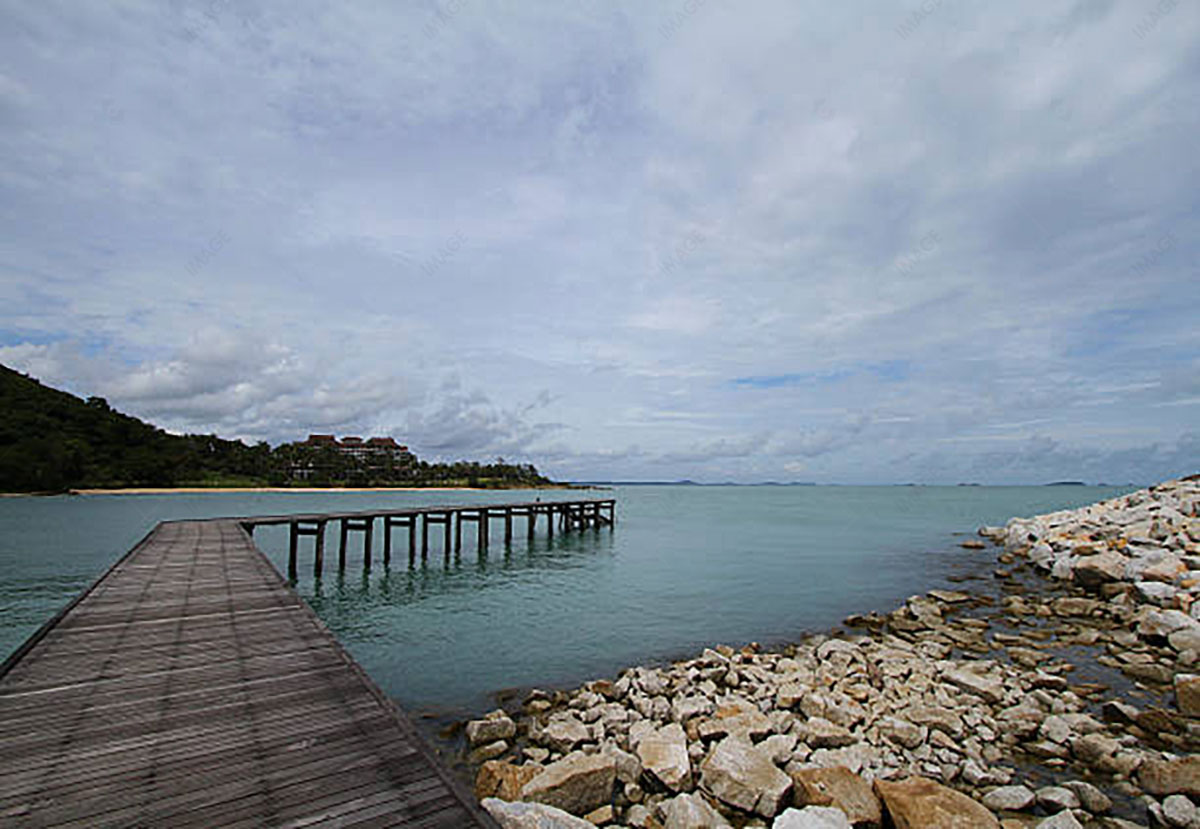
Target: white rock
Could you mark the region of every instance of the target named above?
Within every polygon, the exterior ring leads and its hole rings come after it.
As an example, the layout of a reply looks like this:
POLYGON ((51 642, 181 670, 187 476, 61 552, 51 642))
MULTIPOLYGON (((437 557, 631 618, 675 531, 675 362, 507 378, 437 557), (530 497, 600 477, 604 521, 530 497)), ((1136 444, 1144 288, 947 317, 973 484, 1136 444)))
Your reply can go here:
POLYGON ((1196 807, 1186 795, 1176 794, 1167 797, 1162 803, 1163 815, 1170 824, 1177 827, 1190 827, 1200 820, 1200 814, 1196 807))
POLYGON ((770 818, 778 814, 792 791, 792 779, 778 769, 767 754, 742 737, 735 735, 726 738, 716 745, 701 766, 702 785, 719 799, 732 806, 770 818))
POLYGON ((485 798, 480 804, 496 821, 502 829, 596 829, 591 823, 554 807, 539 803, 509 802, 494 798, 485 798))
POLYGON ((581 752, 573 752, 560 760, 545 767, 544 771, 525 784, 521 792, 521 799, 553 806, 575 814, 585 814, 611 801, 616 775, 616 765, 612 758, 601 754, 585 754, 581 752))
POLYGON ((772 824, 773 829, 854 829, 844 813, 835 807, 807 806, 802 809, 790 808, 783 812, 772 824))
POLYGON ((1134 586, 1137 592, 1144 601, 1155 603, 1166 604, 1174 599, 1177 591, 1172 585, 1154 581, 1137 581, 1134 586))
POLYGON ((1031 807, 1035 803, 1036 799, 1034 792, 1024 786, 1018 785, 1003 786, 993 790, 983 797, 980 802, 985 806, 993 811, 1008 810, 1023 810, 1031 807))
POLYGON ((1079 797, 1071 790, 1058 786, 1046 786, 1037 790, 1036 797, 1038 805, 1050 812, 1079 808, 1081 804, 1079 797))
POLYGON ((691 782, 691 769, 686 736, 681 726, 677 723, 672 723, 656 731, 641 738, 636 750, 644 773, 663 787, 674 792, 679 792, 689 787, 691 782))
POLYGON ((1038 823, 1036 829, 1083 829, 1083 825, 1079 822, 1069 810, 1064 810, 1049 818, 1038 823))
POLYGON ((679 795, 664 804, 663 811, 665 816, 664 829, 725 829, 730 826, 723 816, 718 812, 698 793, 679 795))
POLYGON ((486 718, 469 722, 465 728, 466 737, 471 746, 476 746, 502 740, 511 739, 516 733, 516 727, 514 721, 502 712, 495 712, 486 718))

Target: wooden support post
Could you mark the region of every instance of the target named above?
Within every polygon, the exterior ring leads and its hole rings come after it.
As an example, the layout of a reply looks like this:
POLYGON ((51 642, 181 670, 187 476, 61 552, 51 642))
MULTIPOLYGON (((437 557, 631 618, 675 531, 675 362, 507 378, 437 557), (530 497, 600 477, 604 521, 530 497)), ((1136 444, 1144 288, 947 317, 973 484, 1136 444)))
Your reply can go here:
POLYGON ((553 541, 554 529, 555 507, 552 505, 548 505, 546 514, 547 516, 547 530, 548 540, 553 541))
POLYGON ((391 516, 383 516, 383 557, 386 568, 390 563, 392 539, 392 534, 393 520, 391 516))
POLYGON ((462 531, 462 515, 461 510, 456 510, 454 513, 455 527, 455 532, 454 549, 456 553, 461 551, 462 531))
POLYGON ((449 557, 451 550, 451 513, 446 513, 444 517, 444 557, 449 557))
POLYGON ((530 506, 527 515, 527 536, 529 541, 533 540, 535 536, 536 522, 538 511, 536 506, 530 506))
POLYGON ((408 531, 409 563, 411 567, 415 563, 416 549, 416 534, 417 514, 409 515, 407 527, 408 531))
POLYGON ((288 570, 290 579, 295 580, 297 572, 298 531, 298 523, 293 520, 290 524, 289 551, 288 570))
POLYGON ((339 571, 344 571, 345 567, 347 539, 348 535, 348 526, 347 519, 343 518, 340 521, 339 563, 339 571))
POLYGON ((506 545, 510 545, 512 541, 512 532, 513 518, 511 508, 506 508, 504 511, 504 541, 506 545))
POLYGON ((428 550, 428 515, 423 513, 421 522, 422 530, 421 555, 423 560, 427 558, 428 550))
POLYGON ((364 558, 364 570, 371 570, 373 546, 373 537, 375 520, 375 516, 369 516, 366 520, 364 539, 364 546, 363 550, 364 558))
POLYGON ((325 531, 325 521, 319 521, 317 524, 317 530, 315 540, 314 571, 314 577, 319 578, 322 574, 323 570, 325 531))
POLYGON ((478 550, 482 553, 486 552, 489 542, 489 513, 487 509, 481 507, 479 511, 478 532, 478 550))

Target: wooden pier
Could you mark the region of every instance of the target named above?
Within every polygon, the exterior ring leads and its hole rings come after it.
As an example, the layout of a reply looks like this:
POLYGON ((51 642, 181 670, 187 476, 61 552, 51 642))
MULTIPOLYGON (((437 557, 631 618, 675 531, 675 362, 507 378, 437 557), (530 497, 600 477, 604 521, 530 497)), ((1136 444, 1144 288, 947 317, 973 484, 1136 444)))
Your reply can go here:
POLYGON ((548 532, 613 524, 615 502, 593 498, 585 501, 429 507, 405 510, 164 522, 0 666, 0 824, 7 826, 398 826, 429 827, 496 826, 444 767, 410 721, 364 673, 252 542, 250 530, 262 524, 289 524, 292 571, 300 536, 315 536, 315 567, 321 572, 326 524, 339 522, 342 565, 349 532, 363 533, 368 555, 376 522, 382 520, 385 562, 390 558, 392 529, 405 528, 411 561, 420 525, 422 552, 428 549, 428 526, 442 526, 448 550, 452 523, 460 545, 462 521, 478 524, 481 550, 486 548, 491 522, 501 520, 509 541, 514 518, 525 518, 530 535, 543 515, 548 532))
POLYGON ((368 570, 372 565, 374 532, 378 521, 383 535, 382 555, 385 566, 390 564, 393 546, 393 531, 398 528, 406 531, 408 563, 413 564, 419 551, 423 560, 430 550, 430 528, 441 529, 443 555, 462 551, 463 523, 476 524, 476 549, 484 554, 490 546, 492 522, 501 522, 504 544, 512 543, 515 520, 524 520, 527 538, 534 539, 538 526, 544 524, 548 538, 553 538, 556 526, 560 532, 613 526, 615 522, 615 498, 589 498, 580 500, 420 507, 392 510, 378 510, 337 513, 257 516, 236 519, 251 535, 258 526, 289 525, 288 577, 295 581, 299 571, 298 562, 301 537, 313 537, 313 574, 320 577, 324 570, 326 528, 331 523, 338 524, 338 570, 345 570, 347 550, 351 533, 362 533, 363 565, 368 570))

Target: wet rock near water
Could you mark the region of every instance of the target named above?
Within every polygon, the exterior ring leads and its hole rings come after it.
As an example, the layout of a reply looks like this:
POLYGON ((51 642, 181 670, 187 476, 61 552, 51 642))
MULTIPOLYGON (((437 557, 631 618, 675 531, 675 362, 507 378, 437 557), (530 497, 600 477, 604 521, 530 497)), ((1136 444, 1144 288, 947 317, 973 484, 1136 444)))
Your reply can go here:
POLYGON ((465 726, 478 796, 503 826, 607 826, 947 827, 970 826, 1115 827, 1145 825, 1200 827, 1200 604, 1200 483, 1173 482, 1091 506, 980 529, 1006 565, 992 596, 934 589, 892 611, 848 618, 849 633, 815 637, 777 651, 719 646, 673 665, 637 667, 566 693, 531 692, 519 713, 494 712, 465 726))

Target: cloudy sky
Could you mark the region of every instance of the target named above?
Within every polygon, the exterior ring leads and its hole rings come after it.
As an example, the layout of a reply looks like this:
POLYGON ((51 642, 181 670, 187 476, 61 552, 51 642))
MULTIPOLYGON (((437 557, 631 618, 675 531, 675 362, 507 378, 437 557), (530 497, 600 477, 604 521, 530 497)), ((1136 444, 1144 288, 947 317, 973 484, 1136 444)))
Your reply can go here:
POLYGON ((559 478, 928 482, 1148 481, 1200 470, 1200 5, 1194 0, 987 3, 962 0, 859 4, 707 0, 444 0, 440 2, 0 2, 0 362, 81 395, 95 395, 168 429, 278 442, 321 432, 395 435, 427 458, 521 459, 559 478))

